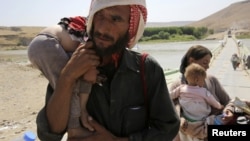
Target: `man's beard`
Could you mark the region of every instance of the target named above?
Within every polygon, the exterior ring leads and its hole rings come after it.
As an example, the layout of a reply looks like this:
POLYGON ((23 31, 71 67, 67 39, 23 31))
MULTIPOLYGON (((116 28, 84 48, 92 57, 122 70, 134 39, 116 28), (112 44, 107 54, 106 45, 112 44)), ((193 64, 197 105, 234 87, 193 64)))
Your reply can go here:
MULTIPOLYGON (((94 48, 95 52, 96 50, 97 55, 99 55, 102 59, 105 56, 110 56, 115 53, 119 53, 123 51, 128 43, 129 39, 129 36, 128 31, 124 36, 119 38, 113 45, 106 47, 97 46, 97 45, 95 41, 96 40, 93 40, 94 48)), ((93 37, 97 36, 96 37, 100 36, 100 33, 97 32, 93 33, 92 31, 92 37, 93 37)), ((105 34, 106 35, 101 35, 104 37, 111 40, 115 40, 110 36, 105 34)))

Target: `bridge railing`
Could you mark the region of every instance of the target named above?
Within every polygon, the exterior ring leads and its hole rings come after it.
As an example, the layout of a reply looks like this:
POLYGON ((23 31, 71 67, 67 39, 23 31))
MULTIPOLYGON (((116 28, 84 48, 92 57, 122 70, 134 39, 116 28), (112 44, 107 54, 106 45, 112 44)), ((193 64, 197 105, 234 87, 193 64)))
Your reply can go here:
MULTIPOLYGON (((239 55, 240 56, 242 65, 240 66, 242 66, 244 70, 246 70, 250 67, 247 66, 250 65, 246 62, 249 61, 247 59, 250 54, 250 52, 248 48, 244 45, 242 43, 242 45, 238 47, 239 55)), ((246 71, 248 73, 249 75, 249 71, 246 71)))
MULTIPOLYGON (((211 51, 213 55, 212 60, 211 58, 210 65, 212 62, 217 56, 223 48, 222 44, 221 46, 220 44, 219 46, 215 48, 212 50, 211 51)), ((178 70, 180 69, 175 68, 177 69, 169 69, 164 71, 165 76, 174 74, 180 71, 178 70)))
POLYGON ((241 57, 250 55, 250 52, 248 48, 244 45, 240 46, 239 49, 240 55, 241 57))
MULTIPOLYGON (((177 69, 169 69, 164 71, 165 77, 168 85, 169 85, 179 77, 180 75, 179 69, 175 68, 177 69)), ((212 50, 211 51, 213 55, 213 57, 211 58, 210 65, 213 61, 218 55, 223 48, 224 46, 225 45, 221 44, 220 45, 212 50)))

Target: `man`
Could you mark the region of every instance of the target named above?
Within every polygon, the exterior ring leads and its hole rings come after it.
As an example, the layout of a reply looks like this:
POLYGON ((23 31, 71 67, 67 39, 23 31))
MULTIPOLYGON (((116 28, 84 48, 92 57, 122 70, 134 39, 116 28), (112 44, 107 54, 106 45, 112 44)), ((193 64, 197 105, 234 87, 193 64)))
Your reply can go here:
POLYGON ((231 57, 231 59, 230 59, 234 70, 237 70, 235 69, 239 66, 240 62, 240 59, 237 54, 238 53, 234 53, 231 57))
POLYGON ((71 98, 77 80, 83 76, 89 69, 97 68, 101 75, 105 76, 108 79, 101 84, 94 84, 90 93, 87 105, 87 109, 90 115, 89 122, 95 131, 90 133, 86 138, 73 138, 68 140, 101 141, 129 141, 169 141, 173 139, 179 130, 179 119, 169 95, 163 71, 159 64, 149 55, 141 65, 140 63, 142 55, 130 50, 137 42, 143 33, 147 15, 146 4, 145 0, 93 0, 91 6, 87 24, 87 32, 89 36, 89 41, 82 46, 78 47, 62 70, 54 89, 48 86, 46 97, 46 106, 38 113, 37 122, 38 135, 41 140, 52 141, 60 140, 64 134, 67 127, 67 123, 69 119, 71 98), (145 68, 145 72, 140 72, 141 67, 145 68), (141 78, 144 75, 146 86, 141 78))

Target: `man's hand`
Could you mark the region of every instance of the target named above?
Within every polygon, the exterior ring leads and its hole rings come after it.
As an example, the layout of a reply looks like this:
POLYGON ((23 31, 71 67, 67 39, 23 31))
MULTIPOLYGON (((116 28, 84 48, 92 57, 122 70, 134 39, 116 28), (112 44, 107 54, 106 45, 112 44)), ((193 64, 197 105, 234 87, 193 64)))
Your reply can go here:
POLYGON ((79 46, 76 50, 72 55, 72 56, 66 65, 63 69, 61 73, 65 75, 69 79, 74 81, 85 74, 88 70, 92 69, 98 66, 100 62, 100 58, 96 55, 95 51, 92 49, 90 48, 94 45, 93 44, 92 42, 88 42, 84 45, 79 46))
POLYGON ((84 141, 128 141, 128 138, 120 138, 115 136, 103 127, 90 117, 89 118, 89 122, 91 125, 95 130, 94 134, 84 139, 84 141))
POLYGON ((83 126, 89 130, 89 131, 93 132, 94 130, 94 129, 90 124, 88 119, 89 115, 86 109, 87 108, 82 108, 81 113, 81 117, 80 117, 82 125, 83 126))

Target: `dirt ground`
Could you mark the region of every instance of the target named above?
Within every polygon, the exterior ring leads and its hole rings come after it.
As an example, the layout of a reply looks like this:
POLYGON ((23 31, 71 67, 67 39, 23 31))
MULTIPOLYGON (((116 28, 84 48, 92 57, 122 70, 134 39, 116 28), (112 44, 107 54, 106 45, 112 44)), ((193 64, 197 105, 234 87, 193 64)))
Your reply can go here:
POLYGON ((11 56, 4 57, 4 56, 0 54, 0 141, 12 141, 17 138, 23 135, 24 131, 33 131, 36 135, 36 126, 35 122, 38 111, 43 107, 44 103, 45 93, 47 81, 41 74, 38 70, 34 68, 29 65, 28 61, 24 59, 23 61, 17 61, 17 56, 14 58, 11 56))

